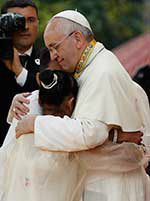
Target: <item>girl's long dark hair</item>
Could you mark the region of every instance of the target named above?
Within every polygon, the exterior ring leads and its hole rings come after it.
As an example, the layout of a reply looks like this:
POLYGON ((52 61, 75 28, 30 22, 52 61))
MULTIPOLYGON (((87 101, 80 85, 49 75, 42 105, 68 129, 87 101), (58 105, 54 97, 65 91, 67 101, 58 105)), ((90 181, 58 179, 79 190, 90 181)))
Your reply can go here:
POLYGON ((76 99, 78 91, 78 86, 77 82, 73 76, 66 72, 65 72, 58 70, 54 70, 52 71, 48 69, 43 71, 39 74, 40 86, 39 95, 39 99, 41 104, 49 104, 58 105, 58 106, 63 103, 63 102, 67 96, 72 96, 76 99))

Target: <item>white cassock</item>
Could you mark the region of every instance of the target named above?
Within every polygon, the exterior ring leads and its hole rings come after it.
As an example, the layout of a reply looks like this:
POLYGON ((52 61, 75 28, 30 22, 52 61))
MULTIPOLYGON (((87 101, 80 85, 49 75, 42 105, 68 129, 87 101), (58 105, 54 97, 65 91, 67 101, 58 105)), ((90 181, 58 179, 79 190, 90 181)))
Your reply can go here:
MULTIPOLYGON (((0 201, 75 201, 77 197, 81 197, 81 191, 80 187, 83 181, 85 176, 85 172, 79 163, 78 159, 76 157, 73 153, 63 152, 52 152, 41 150, 34 145, 34 141, 33 134, 26 135, 22 136, 17 140, 15 137, 15 127, 18 122, 14 118, 6 137, 3 145, 0 150, 0 201)), ((38 91, 34 91, 30 98, 30 102, 29 106, 31 114, 40 114, 41 112, 40 108, 38 104, 38 91)))
MULTIPOLYGON (((128 131, 132 132, 137 131, 143 131, 145 143, 149 144, 150 138, 150 114, 146 95, 141 88, 134 83, 126 71, 122 66, 114 54, 106 49, 104 47, 101 43, 97 43, 87 62, 87 66, 78 80, 79 86, 79 92, 75 109, 72 118, 62 118, 50 116, 37 116, 35 123, 35 127, 34 144, 38 147, 50 150, 51 151, 66 151, 70 152, 88 150, 104 143, 104 142, 108 137, 108 129, 112 126, 117 126, 121 127, 123 131, 128 131)), ((141 201, 150 201, 150 196, 148 190, 146 189, 148 178, 144 172, 143 165, 139 165, 138 169, 126 173, 120 172, 114 172, 110 173, 107 168, 102 172, 100 166, 98 171, 94 171, 94 162, 93 164, 93 172, 92 170, 88 173, 85 192, 83 197, 84 201, 141 201)), ((134 157, 134 150, 131 151, 131 156, 134 157)), ((89 152, 85 152, 85 156, 89 154, 89 152)), ((109 169, 113 168, 110 163, 109 169)), ((106 164, 107 165, 108 160, 105 160, 106 164)), ((130 144, 131 147, 136 145, 130 144)), ((119 170, 123 169, 124 165, 119 170)))

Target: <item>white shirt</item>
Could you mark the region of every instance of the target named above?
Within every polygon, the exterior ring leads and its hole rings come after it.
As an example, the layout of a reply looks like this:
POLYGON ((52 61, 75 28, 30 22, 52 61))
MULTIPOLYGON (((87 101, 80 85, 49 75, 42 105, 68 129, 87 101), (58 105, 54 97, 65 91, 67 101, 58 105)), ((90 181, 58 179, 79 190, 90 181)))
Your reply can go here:
MULTIPOLYGON (((24 86, 25 83, 27 78, 28 72, 28 70, 24 68, 23 68, 21 72, 16 78, 17 83, 21 86, 24 86)), ((27 55, 31 56, 32 51, 33 47, 33 45, 30 49, 25 52, 23 53, 25 54, 20 54, 18 51, 18 55, 27 55)))

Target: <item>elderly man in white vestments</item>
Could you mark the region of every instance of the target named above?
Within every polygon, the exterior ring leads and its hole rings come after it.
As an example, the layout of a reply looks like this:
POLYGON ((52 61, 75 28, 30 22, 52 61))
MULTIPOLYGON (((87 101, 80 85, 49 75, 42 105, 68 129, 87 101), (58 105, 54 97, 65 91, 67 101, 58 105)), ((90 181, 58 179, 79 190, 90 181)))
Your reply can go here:
MULTIPOLYGON (((125 138, 121 141, 132 141, 131 146, 135 146, 135 144, 140 144, 141 140, 137 136, 136 131, 142 131, 144 134, 145 144, 149 140, 150 130, 148 113, 150 109, 143 111, 145 100, 145 95, 142 89, 134 83, 126 71, 113 53, 105 48, 103 44, 95 41, 91 27, 87 20, 83 15, 76 11, 70 10, 66 10, 55 15, 49 22, 45 30, 44 35, 45 43, 49 50, 52 60, 56 60, 60 65, 62 70, 73 73, 79 84, 79 92, 75 108, 71 118, 61 118, 52 116, 32 115, 28 116, 20 121, 16 129, 16 134, 17 138, 26 133, 34 132, 34 142, 35 146, 52 151, 61 151, 72 152, 90 150, 105 143, 108 138, 109 131, 113 129, 116 142, 118 129, 126 132, 130 132, 130 138, 125 138)), ((107 170, 101 171, 91 170, 88 175, 83 196, 83 201, 150 201, 150 196, 146 187, 149 187, 148 178, 142 166, 139 166, 139 168, 128 173, 117 172, 112 173, 107 170), (122 197, 123 193, 126 196, 122 197)), ((131 149, 131 156, 135 153, 131 149)), ((88 151, 83 153, 88 156, 88 151)))

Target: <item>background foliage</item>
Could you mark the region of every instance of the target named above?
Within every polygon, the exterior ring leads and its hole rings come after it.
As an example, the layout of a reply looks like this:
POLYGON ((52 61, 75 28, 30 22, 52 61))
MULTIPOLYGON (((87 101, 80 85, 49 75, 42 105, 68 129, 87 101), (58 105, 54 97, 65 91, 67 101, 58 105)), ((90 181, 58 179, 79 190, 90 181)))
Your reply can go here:
MULTIPOLYGON (((145 22, 145 18, 146 14, 144 13, 150 13, 150 11, 147 6, 146 1, 142 0, 40 0, 34 0, 37 5, 39 9, 40 22, 39 31, 39 37, 37 41, 38 45, 44 46, 43 37, 43 31, 49 19, 56 13, 66 9, 76 9, 87 17, 93 29, 96 39, 104 43, 107 48, 111 49, 115 47, 129 39, 138 35, 146 31, 150 27, 146 25, 150 22, 145 22)), ((4 0, 0 0, 0 7, 4 0)))

